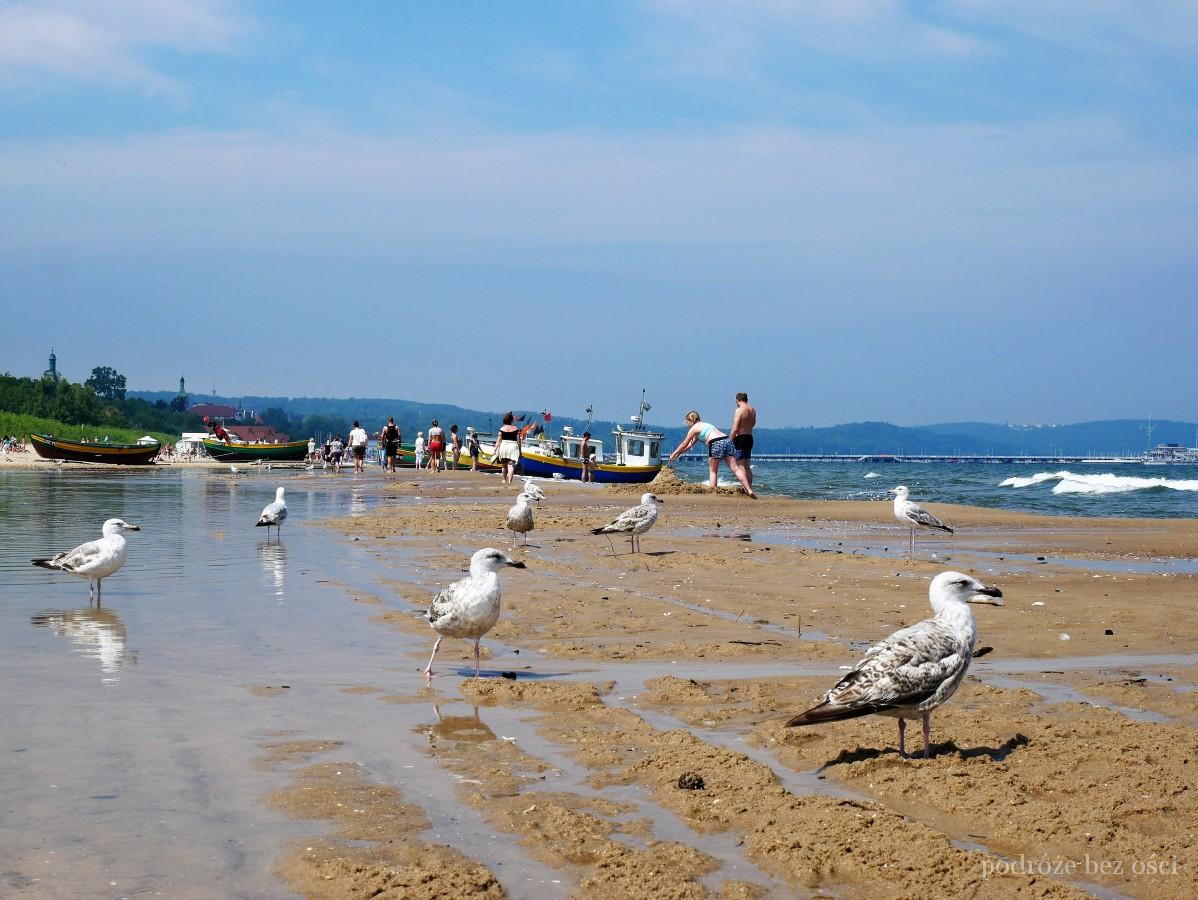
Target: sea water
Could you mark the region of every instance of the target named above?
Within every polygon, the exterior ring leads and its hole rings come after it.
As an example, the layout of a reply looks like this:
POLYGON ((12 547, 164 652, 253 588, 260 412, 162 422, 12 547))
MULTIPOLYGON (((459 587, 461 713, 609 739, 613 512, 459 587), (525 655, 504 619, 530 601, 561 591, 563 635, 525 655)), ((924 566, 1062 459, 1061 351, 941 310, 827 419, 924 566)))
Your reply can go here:
MULTIPOLYGON (((1076 516, 1179 518, 1198 517, 1198 465, 1147 466, 1140 464, 1070 464, 1067 468, 1037 465, 962 463, 799 462, 764 460, 753 462, 755 487, 760 493, 821 500, 890 500, 887 490, 899 484, 907 485, 915 502, 947 503, 1076 516)), ((706 463, 680 462, 677 474, 690 481, 702 481, 707 475, 706 463)), ((720 471, 720 485, 736 485, 726 466, 720 471)))

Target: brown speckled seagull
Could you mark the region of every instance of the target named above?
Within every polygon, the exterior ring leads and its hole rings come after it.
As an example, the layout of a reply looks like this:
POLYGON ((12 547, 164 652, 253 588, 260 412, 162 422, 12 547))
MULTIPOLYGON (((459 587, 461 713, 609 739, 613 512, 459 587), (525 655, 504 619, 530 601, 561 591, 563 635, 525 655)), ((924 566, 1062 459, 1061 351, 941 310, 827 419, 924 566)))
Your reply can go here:
POLYGON ((908 759, 904 744, 906 719, 922 717, 925 759, 929 757, 931 711, 946 702, 957 690, 971 663, 978 631, 969 602, 1003 606, 1002 592, 961 573, 949 571, 934 577, 929 590, 934 616, 898 631, 871 647, 862 660, 827 693, 819 704, 786 722, 788 727, 839 721, 874 714, 898 717, 900 756, 908 759))

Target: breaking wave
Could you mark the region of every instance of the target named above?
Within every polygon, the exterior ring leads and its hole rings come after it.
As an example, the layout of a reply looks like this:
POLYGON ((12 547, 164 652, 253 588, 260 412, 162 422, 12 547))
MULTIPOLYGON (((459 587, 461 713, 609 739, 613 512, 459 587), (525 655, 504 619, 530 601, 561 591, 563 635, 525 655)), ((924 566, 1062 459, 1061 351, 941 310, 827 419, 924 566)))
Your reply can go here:
POLYGON ((874 472, 870 472, 862 476, 866 479, 870 479, 882 477, 880 473, 874 472))
POLYGON ((1047 482, 1056 481, 1051 490, 1053 494, 1113 494, 1153 490, 1198 491, 1198 480, 1178 480, 1162 478, 1148 478, 1116 475, 1112 473, 1098 474, 1078 474, 1067 471, 1039 473, 1026 477, 1013 476, 999 483, 1002 487, 1023 488, 1047 482))

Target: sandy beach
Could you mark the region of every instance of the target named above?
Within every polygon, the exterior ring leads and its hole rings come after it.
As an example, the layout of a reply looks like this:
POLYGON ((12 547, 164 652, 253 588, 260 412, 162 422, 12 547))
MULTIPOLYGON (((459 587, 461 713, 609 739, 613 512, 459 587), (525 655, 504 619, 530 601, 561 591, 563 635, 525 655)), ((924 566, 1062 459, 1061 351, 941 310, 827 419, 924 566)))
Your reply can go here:
MULTIPOLYGON (((506 571, 503 618, 483 643, 485 678, 466 677, 470 644, 446 639, 432 687, 396 692, 390 679, 345 689, 362 702, 451 704, 428 734, 430 755, 458 780, 457 801, 479 811, 501 842, 512 842, 560 876, 562 894, 596 897, 926 896, 1192 896, 1198 877, 1198 801, 1192 788, 1198 733, 1198 621, 1191 615, 1196 575, 1184 565, 1198 537, 1196 521, 1071 519, 942 506, 959 531, 946 539, 921 537, 914 561, 887 505, 707 495, 664 480, 662 517, 639 553, 586 532, 635 502, 635 490, 548 483, 528 548, 501 525, 516 488, 469 473, 372 475, 359 483, 380 505, 357 519, 319 523, 350 541, 377 542, 380 560, 401 552, 413 563, 376 597, 350 591, 404 647, 397 671, 423 668, 434 635, 414 611, 463 571, 471 550, 496 545, 528 563, 527 571, 506 571), (932 759, 900 759, 894 720, 874 717, 803 729, 784 729, 786 719, 810 705, 871 642, 929 615, 927 580, 951 567, 1003 588, 1007 605, 977 609, 980 654, 958 695, 932 717, 932 759), (488 723, 505 709, 533 717, 533 730, 510 737, 488 723), (485 661, 502 650, 502 672, 485 661), (693 677, 699 665, 720 677, 693 677)), ((501 897, 504 889, 468 846, 446 846, 428 838, 424 812, 398 783, 378 783, 368 769, 338 755, 338 735, 325 733, 263 743, 264 764, 295 779, 268 802, 320 827, 281 856, 277 871, 291 889, 308 896, 501 897)), ((907 747, 923 750, 915 727, 907 747)))

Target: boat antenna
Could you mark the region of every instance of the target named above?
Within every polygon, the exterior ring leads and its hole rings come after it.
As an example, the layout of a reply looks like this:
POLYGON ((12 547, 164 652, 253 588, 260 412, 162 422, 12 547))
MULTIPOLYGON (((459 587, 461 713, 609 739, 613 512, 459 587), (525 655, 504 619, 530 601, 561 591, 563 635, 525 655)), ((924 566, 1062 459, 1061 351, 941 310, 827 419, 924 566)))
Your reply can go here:
MULTIPOLYGON (((587 417, 585 430, 589 431, 593 420, 593 404, 589 404, 585 410, 587 417)), ((1197 430, 1195 434, 1198 434, 1197 430)))

